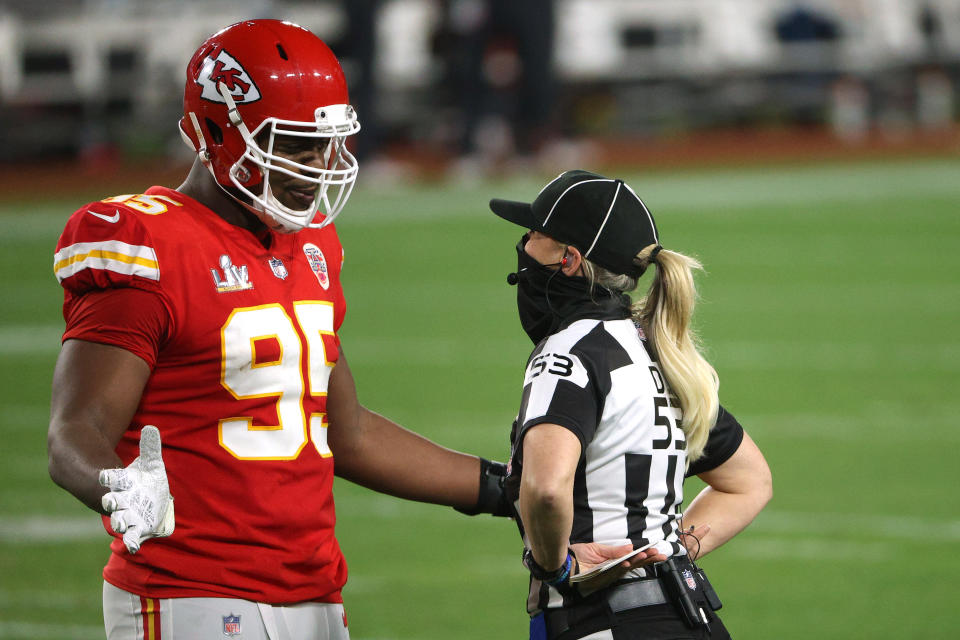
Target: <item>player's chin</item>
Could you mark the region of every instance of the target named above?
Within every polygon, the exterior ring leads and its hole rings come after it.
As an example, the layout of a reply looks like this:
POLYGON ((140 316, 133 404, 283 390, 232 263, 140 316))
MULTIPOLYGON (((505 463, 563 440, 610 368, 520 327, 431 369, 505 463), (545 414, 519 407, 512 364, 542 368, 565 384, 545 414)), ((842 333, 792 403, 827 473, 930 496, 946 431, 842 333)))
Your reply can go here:
POLYGON ((283 192, 282 196, 278 198, 283 205, 295 211, 305 211, 313 207, 316 195, 316 189, 288 189, 283 192))

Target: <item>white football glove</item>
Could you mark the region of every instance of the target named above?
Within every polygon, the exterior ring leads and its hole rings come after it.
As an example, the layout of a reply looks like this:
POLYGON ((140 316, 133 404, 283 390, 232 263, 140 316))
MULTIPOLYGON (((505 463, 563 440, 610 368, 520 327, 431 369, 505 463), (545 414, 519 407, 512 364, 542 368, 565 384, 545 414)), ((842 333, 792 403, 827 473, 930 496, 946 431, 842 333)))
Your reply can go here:
POLYGON ((111 490, 102 497, 102 505, 110 517, 111 528, 122 536, 124 544, 131 554, 137 553, 143 541, 155 537, 166 537, 173 533, 175 525, 173 499, 169 492, 168 482, 161 454, 161 442, 159 432, 155 426, 147 425, 141 430, 140 455, 127 468, 104 469, 99 472, 99 483, 111 490))

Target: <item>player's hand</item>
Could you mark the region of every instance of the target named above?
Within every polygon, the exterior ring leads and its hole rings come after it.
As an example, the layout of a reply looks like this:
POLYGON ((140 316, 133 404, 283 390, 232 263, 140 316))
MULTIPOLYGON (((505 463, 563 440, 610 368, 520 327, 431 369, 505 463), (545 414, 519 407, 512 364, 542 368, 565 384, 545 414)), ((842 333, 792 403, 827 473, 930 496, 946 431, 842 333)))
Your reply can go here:
POLYGON ((99 483, 111 490, 101 500, 104 509, 110 516, 111 529, 122 535, 124 544, 131 554, 137 553, 143 541, 155 537, 166 537, 173 533, 175 525, 173 499, 169 492, 169 487, 161 452, 161 442, 159 432, 155 426, 147 425, 141 430, 140 455, 128 467, 120 469, 102 469, 99 474, 99 483))
MULTIPOLYGON (((667 557, 654 546, 624 561, 619 565, 585 581, 578 583, 578 588, 581 594, 585 595, 605 587, 615 582, 624 576, 630 570, 657 563, 666 561, 667 557)), ((577 543, 569 546, 576 556, 579 566, 578 573, 584 573, 592 569, 596 566, 630 553, 633 549, 632 544, 616 545, 605 545, 597 543, 577 543)))

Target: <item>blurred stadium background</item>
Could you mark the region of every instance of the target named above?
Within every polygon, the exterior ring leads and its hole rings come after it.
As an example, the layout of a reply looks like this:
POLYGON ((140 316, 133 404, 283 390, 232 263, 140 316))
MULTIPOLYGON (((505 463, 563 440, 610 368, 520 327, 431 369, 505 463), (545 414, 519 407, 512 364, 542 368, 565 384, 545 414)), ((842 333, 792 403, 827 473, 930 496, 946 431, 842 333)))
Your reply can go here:
MULTIPOLYGON (((530 198, 547 178, 575 165, 617 175, 631 182, 656 215, 667 245, 699 256, 706 265, 697 322, 722 381, 721 397, 764 449, 775 475, 775 499, 749 530, 703 562, 725 603, 724 618, 737 638, 954 638, 960 523, 956 461, 960 344, 956 330, 960 307, 960 129, 960 0, 522 0, 512 3, 540 15, 526 35, 500 26, 484 37, 485 0, 358 0, 343 3, 234 0, 1 0, 0 5, 0 474, 0 638, 102 638, 99 573, 108 551, 99 520, 48 480, 45 451, 50 378, 61 335, 60 292, 50 271, 52 249, 68 214, 89 200, 178 183, 190 160, 177 132, 185 62, 208 33, 244 17, 280 17, 311 27, 341 56, 364 127, 356 142, 363 158, 357 190, 338 226, 348 254, 344 278, 350 308, 342 337, 365 404, 448 446, 503 460, 529 344, 517 324, 513 292, 503 281, 515 262, 516 232, 486 212, 489 197, 530 198), (522 44, 552 31, 546 64, 529 66, 522 44)), ((525 637, 524 575, 513 525, 397 500, 338 483, 339 536, 352 571, 345 594, 352 637, 358 640, 525 637)))

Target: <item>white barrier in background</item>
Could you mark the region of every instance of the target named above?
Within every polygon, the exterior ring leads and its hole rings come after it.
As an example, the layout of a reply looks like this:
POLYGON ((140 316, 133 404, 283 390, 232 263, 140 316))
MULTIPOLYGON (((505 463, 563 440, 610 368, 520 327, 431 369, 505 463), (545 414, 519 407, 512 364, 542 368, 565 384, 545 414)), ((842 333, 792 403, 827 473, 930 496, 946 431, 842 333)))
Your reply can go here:
MULTIPOLYGON (((836 69, 864 73, 917 61, 930 53, 920 29, 919 14, 925 6, 938 18, 942 31, 935 50, 949 61, 960 61, 960 0, 623 0, 558 0, 555 58, 560 81, 623 81, 746 72, 806 70, 812 65, 833 64, 836 69), (786 47, 777 41, 774 26, 779 16, 799 3, 836 19, 843 34, 828 56, 804 56, 801 49, 786 47), (649 46, 630 47, 623 39, 629 29, 645 29, 654 35, 649 46)), ((346 26, 339 4, 331 2, 115 2, 99 1, 80 5, 86 12, 27 21, 0 9, 0 101, 54 104, 103 98, 110 86, 108 58, 112 50, 135 51, 143 81, 135 90, 137 107, 149 107, 169 99, 171 91, 179 94, 185 62, 205 36, 225 25, 251 15, 252 8, 263 6, 273 15, 288 16, 326 38, 336 37, 346 26), (61 72, 23 73, 25 55, 46 52, 68 57, 70 69, 61 72)), ((435 60, 430 55, 430 37, 438 19, 436 4, 430 0, 388 0, 383 3, 377 28, 378 75, 389 89, 419 88, 429 84, 435 60)))

